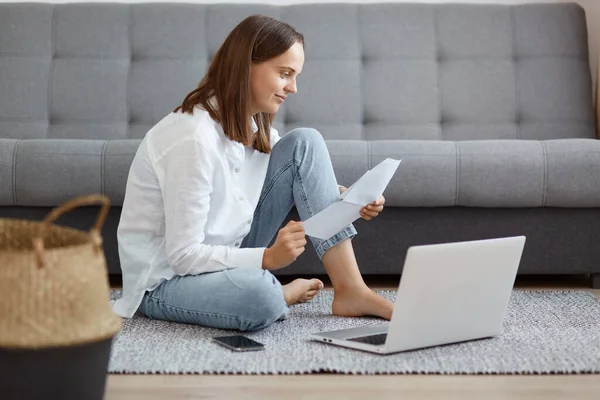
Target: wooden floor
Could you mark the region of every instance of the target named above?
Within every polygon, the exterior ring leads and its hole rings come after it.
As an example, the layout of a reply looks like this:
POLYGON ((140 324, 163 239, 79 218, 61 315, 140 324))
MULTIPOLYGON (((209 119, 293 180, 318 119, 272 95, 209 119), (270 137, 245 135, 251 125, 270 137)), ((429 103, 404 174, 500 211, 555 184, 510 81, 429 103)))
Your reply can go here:
MULTIPOLYGON (((322 374, 288 376, 278 375, 243 376, 223 375, 108 375, 105 400, 219 399, 361 399, 495 399, 546 399, 600 399, 600 375, 513 376, 427 375, 396 375, 374 376, 322 374)), ((518 277, 516 285, 517 289, 537 289, 541 290, 572 289, 588 290, 600 298, 600 290, 589 289, 586 277, 579 276, 567 277, 539 277, 518 277)), ((381 277, 366 280, 370 287, 377 289, 397 289, 398 277, 381 277)), ((290 278, 281 277, 282 284, 290 278)), ((112 287, 119 287, 118 283, 111 282, 112 287)))

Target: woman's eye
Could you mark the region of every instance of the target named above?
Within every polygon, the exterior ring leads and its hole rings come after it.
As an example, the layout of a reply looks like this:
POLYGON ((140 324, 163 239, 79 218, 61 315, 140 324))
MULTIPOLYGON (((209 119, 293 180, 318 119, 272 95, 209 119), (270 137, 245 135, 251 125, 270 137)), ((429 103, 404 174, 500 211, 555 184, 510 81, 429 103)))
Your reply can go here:
POLYGON ((285 72, 281 74, 282 79, 283 78, 287 78, 289 75, 289 73, 285 72))

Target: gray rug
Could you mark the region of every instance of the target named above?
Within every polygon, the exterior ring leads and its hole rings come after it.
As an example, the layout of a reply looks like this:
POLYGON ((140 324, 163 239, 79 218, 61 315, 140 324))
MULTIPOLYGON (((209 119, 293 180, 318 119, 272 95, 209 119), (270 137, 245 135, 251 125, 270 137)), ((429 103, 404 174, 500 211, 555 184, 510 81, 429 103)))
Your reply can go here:
MULTIPOLYGON (((236 353, 211 342, 213 336, 235 333, 230 331, 153 320, 137 315, 132 320, 126 320, 123 329, 115 338, 109 368, 110 373, 279 374, 302 374, 324 372, 351 374, 404 374, 408 373, 459 374, 551 374, 600 373, 600 303, 591 293, 572 291, 551 292, 535 291, 513 291, 502 335, 495 338, 450 345, 384 356, 342 348, 308 340, 310 332, 351 327, 381 321, 374 318, 344 318, 332 316, 329 311, 333 295, 331 291, 323 291, 309 303, 293 306, 289 319, 277 323, 261 331, 247 334, 267 346, 260 352, 236 353)), ((395 292, 380 291, 386 297, 394 301, 395 292)), ((112 291, 111 298, 120 297, 120 292, 112 291)))

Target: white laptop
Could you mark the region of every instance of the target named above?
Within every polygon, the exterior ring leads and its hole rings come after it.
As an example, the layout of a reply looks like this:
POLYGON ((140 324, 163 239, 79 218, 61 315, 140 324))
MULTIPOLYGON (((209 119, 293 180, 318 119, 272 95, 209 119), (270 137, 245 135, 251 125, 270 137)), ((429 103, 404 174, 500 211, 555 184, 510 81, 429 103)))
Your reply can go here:
POLYGON ((525 236, 512 237, 410 247, 407 253, 394 307, 393 316, 389 322, 372 324, 362 327, 326 332, 312 333, 311 339, 332 344, 376 353, 385 354, 497 336, 501 333, 505 315, 516 277, 525 242, 525 236))

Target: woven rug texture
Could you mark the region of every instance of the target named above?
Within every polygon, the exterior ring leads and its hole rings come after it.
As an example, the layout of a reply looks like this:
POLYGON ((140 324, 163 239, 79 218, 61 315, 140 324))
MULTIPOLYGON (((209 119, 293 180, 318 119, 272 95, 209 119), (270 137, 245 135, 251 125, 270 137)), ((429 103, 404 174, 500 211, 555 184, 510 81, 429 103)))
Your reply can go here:
MULTIPOLYGON (((345 374, 557 374, 600 373, 600 302, 593 294, 583 291, 513 291, 500 337, 435 347, 389 355, 379 355, 335 346, 310 340, 309 335, 313 332, 354 327, 382 321, 376 318, 344 318, 331 315, 332 290, 322 290, 312 301, 292 306, 289 318, 274 324, 260 331, 243 334, 266 345, 265 350, 257 352, 233 352, 211 341, 213 336, 237 334, 236 331, 216 329, 193 325, 152 320, 137 314, 131 319, 125 319, 123 328, 114 339, 109 366, 109 373, 210 374, 302 374, 326 372, 345 374)), ((396 291, 377 291, 393 302, 396 291)), ((112 290, 111 299, 120 298, 120 291, 112 290)))

